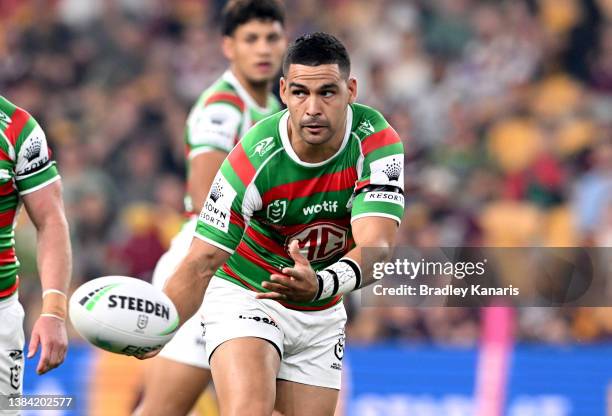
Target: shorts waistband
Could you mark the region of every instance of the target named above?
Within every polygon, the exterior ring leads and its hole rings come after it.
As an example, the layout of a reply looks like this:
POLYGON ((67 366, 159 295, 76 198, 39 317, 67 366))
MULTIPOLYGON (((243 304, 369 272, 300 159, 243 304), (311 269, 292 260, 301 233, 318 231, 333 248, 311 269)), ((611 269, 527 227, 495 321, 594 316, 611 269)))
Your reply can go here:
POLYGON ((0 310, 2 310, 8 308, 14 304, 18 301, 18 291, 15 291, 14 293, 6 297, 0 298, 0 310))

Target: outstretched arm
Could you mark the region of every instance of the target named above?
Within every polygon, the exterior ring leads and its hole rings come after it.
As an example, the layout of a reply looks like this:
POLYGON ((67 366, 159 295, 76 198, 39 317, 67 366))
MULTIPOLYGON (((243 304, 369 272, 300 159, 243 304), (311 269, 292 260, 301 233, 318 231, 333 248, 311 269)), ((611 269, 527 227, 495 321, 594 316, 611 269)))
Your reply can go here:
POLYGON ((43 302, 42 313, 34 325, 28 350, 28 358, 33 357, 40 344, 42 350, 40 359, 36 370, 40 375, 58 366, 63 362, 68 344, 65 326, 66 308, 66 294, 70 279, 72 263, 68 226, 65 216, 61 193, 61 182, 58 180, 42 188, 23 196, 25 207, 37 230, 37 260, 43 294, 43 302))
POLYGON ((219 267, 229 258, 230 254, 212 245, 197 238, 194 238, 187 255, 180 264, 178 268, 165 284, 164 291, 169 297, 177 308, 179 319, 179 325, 185 323, 190 317, 194 315, 202 303, 205 291, 211 278, 219 267))

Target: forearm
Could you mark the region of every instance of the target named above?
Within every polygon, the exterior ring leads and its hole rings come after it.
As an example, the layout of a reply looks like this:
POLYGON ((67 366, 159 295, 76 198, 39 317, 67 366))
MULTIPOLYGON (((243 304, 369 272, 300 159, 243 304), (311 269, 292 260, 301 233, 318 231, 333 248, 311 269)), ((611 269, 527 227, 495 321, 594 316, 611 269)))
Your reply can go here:
POLYGON ((195 238, 191 246, 188 254, 171 277, 167 281, 163 290, 172 301, 177 309, 181 325, 194 315, 199 308, 203 300, 204 294, 211 278, 219 267, 223 264, 229 255, 226 253, 195 238))
POLYGON ((65 217, 61 214, 51 218, 38 226, 37 241, 37 263, 43 292, 49 289, 55 289, 67 294, 70 281, 72 266, 71 248, 68 227, 65 217))
POLYGON ((398 225, 392 220, 384 218, 373 217, 356 220, 353 224, 353 232, 356 242, 356 246, 337 262, 316 273, 318 290, 314 300, 324 299, 349 292, 371 284, 375 281, 373 274, 373 268, 375 263, 387 260, 391 254, 398 225))
POLYGON ((372 244, 365 244, 356 247, 352 250, 348 252, 345 256, 351 258, 360 266, 361 274, 361 278, 360 287, 365 287, 377 281, 373 276, 373 268, 375 263, 383 262, 388 260, 392 252, 392 247, 386 242, 376 246, 372 244))

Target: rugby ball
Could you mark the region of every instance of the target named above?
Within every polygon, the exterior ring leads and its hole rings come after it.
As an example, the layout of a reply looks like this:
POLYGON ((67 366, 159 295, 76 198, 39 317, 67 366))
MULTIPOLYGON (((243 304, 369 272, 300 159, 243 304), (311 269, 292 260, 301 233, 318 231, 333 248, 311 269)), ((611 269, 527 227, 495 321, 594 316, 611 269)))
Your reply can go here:
POLYGON ((69 314, 73 325, 80 335, 94 345, 110 352, 127 355, 141 355, 161 347, 173 337, 179 322, 178 314, 173 303, 161 290, 142 280, 123 276, 106 276, 89 281, 82 285, 72 294, 69 304, 69 314))

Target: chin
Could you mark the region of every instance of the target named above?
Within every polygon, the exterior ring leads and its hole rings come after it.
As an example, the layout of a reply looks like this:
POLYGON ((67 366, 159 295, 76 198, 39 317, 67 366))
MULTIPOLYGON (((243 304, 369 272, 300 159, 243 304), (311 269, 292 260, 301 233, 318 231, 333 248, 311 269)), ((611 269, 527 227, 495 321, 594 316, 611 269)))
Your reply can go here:
POLYGON ((308 144, 311 145, 319 145, 327 143, 330 139, 330 137, 316 136, 307 136, 302 139, 308 144))
POLYGON ((247 82, 253 86, 257 87, 266 86, 267 86, 268 81, 269 83, 273 75, 268 76, 260 75, 261 76, 249 77, 247 78, 247 82))

